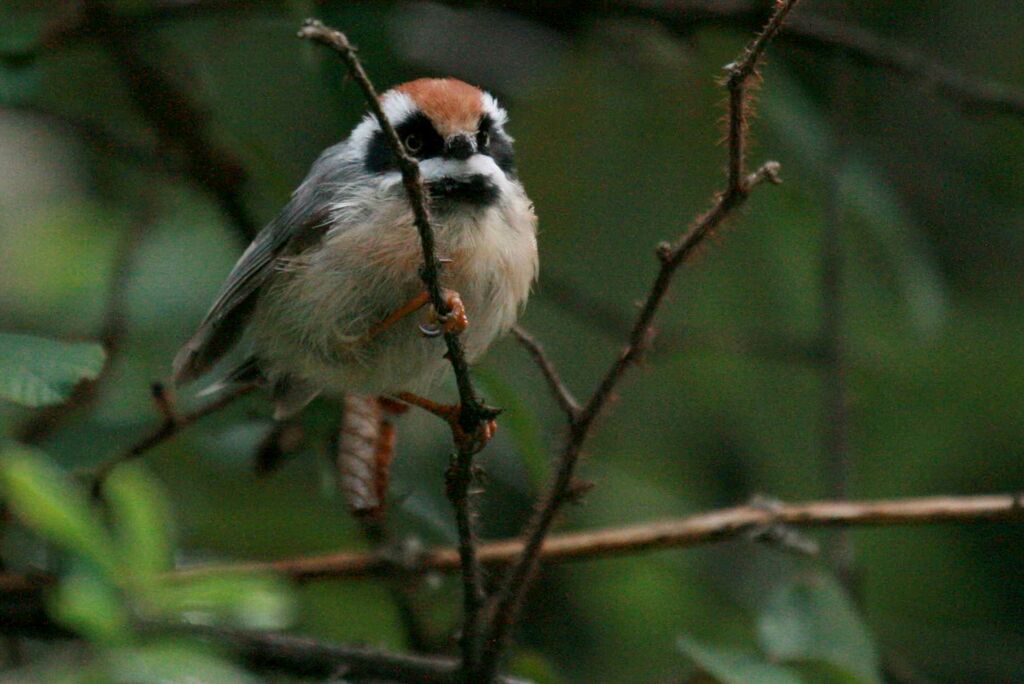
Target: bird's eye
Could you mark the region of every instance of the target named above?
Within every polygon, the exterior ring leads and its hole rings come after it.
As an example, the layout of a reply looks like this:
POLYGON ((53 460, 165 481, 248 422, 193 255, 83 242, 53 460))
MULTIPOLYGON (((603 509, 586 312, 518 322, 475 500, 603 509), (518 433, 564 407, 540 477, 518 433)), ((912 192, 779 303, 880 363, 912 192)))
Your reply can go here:
POLYGON ((415 154, 421 150, 423 145, 422 140, 420 137, 414 134, 408 134, 404 140, 404 145, 410 154, 415 154))
POLYGON ((478 150, 482 150, 486 149, 489 144, 490 140, 489 133, 486 131, 480 131, 477 135, 477 146, 478 150))

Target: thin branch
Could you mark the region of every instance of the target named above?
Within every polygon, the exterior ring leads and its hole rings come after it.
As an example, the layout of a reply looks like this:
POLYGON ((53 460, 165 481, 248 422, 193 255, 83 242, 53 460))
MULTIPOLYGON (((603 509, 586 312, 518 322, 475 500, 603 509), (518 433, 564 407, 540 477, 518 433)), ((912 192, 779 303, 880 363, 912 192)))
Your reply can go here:
POLYGON ((245 205, 242 196, 245 174, 240 162, 234 154, 215 145, 208 133, 200 107, 159 68, 148 60, 152 47, 141 34, 146 28, 110 10, 102 0, 85 0, 78 30, 86 37, 97 40, 111 56, 119 69, 129 95, 139 113, 153 129, 162 143, 181 153, 185 160, 186 172, 213 197, 246 242, 256 234, 258 226, 245 205))
POLYGON ((633 327, 626 348, 612 365, 591 397, 574 421, 553 482, 525 534, 526 543, 520 557, 509 570, 493 600, 493 616, 488 627, 477 680, 485 682, 494 676, 513 626, 517 619, 531 579, 535 572, 543 543, 561 506, 569 499, 582 447, 596 418, 608 402, 627 369, 639 360, 649 343, 654 318, 663 301, 677 269, 702 241, 745 201, 753 187, 764 181, 778 182, 778 164, 770 161, 748 176, 746 170, 746 137, 749 81, 756 76, 758 62, 767 44, 779 31, 783 22, 798 0, 783 0, 776 3, 773 16, 737 60, 726 67, 728 74, 726 83, 729 99, 727 131, 728 164, 726 188, 716 199, 711 209, 697 219, 674 246, 664 242, 657 250, 661 268, 633 327))
POLYGON ((523 328, 517 324, 510 329, 513 335, 527 351, 533 359, 547 382, 556 401, 566 414, 570 422, 576 419, 581 409, 571 391, 564 382, 554 365, 539 342, 523 328))
MULTIPOLYGON (((658 353, 675 353, 682 349, 698 348, 709 351, 747 355, 774 362, 791 363, 819 367, 823 353, 818 342, 790 337, 780 332, 763 330, 738 333, 696 329, 688 324, 671 330, 659 329, 647 353, 652 357, 658 353)), ((610 339, 620 340, 633 326, 632 316, 609 302, 549 270, 538 296, 567 314, 576 317, 610 339)))
POLYGON ((122 463, 135 459, 152 449, 176 436, 179 432, 202 419, 219 411, 256 389, 255 385, 241 385, 227 390, 217 399, 188 413, 178 415, 173 408, 173 402, 165 386, 160 383, 155 383, 152 388, 153 400, 163 419, 159 427, 120 453, 103 462, 91 470, 94 492, 98 490, 102 483, 112 470, 122 463))
MULTIPOLYGON (((970 75, 941 63, 913 49, 863 28, 820 16, 802 14, 791 19, 780 39, 790 44, 824 50, 832 54, 837 49, 853 60, 864 65, 883 68, 916 81, 927 89, 955 102, 969 112, 1024 116, 1024 89, 970 75)), ((656 19, 676 32, 688 35, 702 26, 755 27, 769 15, 764 2, 710 2, 703 0, 668 2, 645 0, 619 0, 604 6, 606 12, 621 16, 639 16, 656 19)))
MULTIPOLYGON (((544 540, 540 555, 546 565, 640 554, 649 551, 688 548, 735 539, 762 530, 780 527, 804 529, 823 528, 884 527, 951 523, 1024 522, 1024 494, 995 494, 971 496, 940 496, 871 501, 818 501, 765 505, 753 503, 674 519, 611 528, 551 535, 544 540)), ((362 552, 342 552, 333 554, 273 561, 187 567, 173 571, 169 577, 183 579, 198 576, 255 572, 273 572, 298 582, 326 579, 354 579, 393 576, 396 566, 394 560, 378 554, 362 552)), ((460 558, 456 547, 426 549, 414 562, 403 564, 401 572, 410 574, 451 573, 460 570, 460 558)), ((523 539, 515 538, 480 544, 478 551, 481 564, 495 568, 505 567, 519 558, 525 546, 523 539)), ((53 584, 53 575, 0 574, 0 594, 10 594, 38 589, 53 584)))
MULTIPOLYGON (((459 661, 451 657, 404 654, 363 646, 329 643, 310 638, 280 633, 200 625, 158 623, 146 621, 135 625, 143 634, 184 636, 208 641, 231 654, 253 671, 284 673, 299 677, 324 679, 342 676, 345 681, 372 681, 407 682, 411 684, 454 684, 459 681, 459 661)), ((37 586, 7 597, 0 633, 50 640, 75 638, 74 634, 52 620, 44 608, 44 597, 37 586)), ((503 676, 497 680, 502 684, 527 684, 524 680, 503 676)))
MULTIPOLYGON (((387 143, 398 162, 404 186, 422 244, 423 260, 420 275, 435 311, 440 315, 448 314, 449 308, 443 296, 439 281, 440 262, 436 255, 435 238, 430 219, 428 198, 417 161, 407 153, 394 127, 385 114, 377 92, 362 66, 354 48, 343 33, 310 18, 301 28, 298 35, 329 47, 340 55, 347 67, 350 75, 358 84, 385 137, 387 143)), ((483 600, 482 575, 475 551, 476 544, 470 489, 473 479, 473 453, 467 444, 460 444, 446 478, 448 496, 455 511, 462 565, 464 622, 461 636, 464 669, 468 672, 474 671, 479 650, 478 617, 483 600)), ((445 332, 444 339, 460 397, 460 425, 467 434, 475 434, 485 422, 496 417, 497 411, 484 405, 479 401, 472 383, 463 347, 457 333, 445 332)))

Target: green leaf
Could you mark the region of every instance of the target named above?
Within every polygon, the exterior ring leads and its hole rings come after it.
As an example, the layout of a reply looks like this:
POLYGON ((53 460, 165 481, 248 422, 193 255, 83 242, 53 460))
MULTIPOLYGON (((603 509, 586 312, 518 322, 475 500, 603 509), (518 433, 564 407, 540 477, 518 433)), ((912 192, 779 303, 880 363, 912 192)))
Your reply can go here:
POLYGON ((761 647, 773 660, 797 662, 820 661, 830 664, 854 676, 856 682, 873 683, 882 682, 879 673, 879 659, 871 636, 850 601, 834 579, 826 576, 816 576, 801 579, 777 592, 771 599, 758 620, 757 631, 761 647))
POLYGON ((256 684, 257 680, 228 661, 212 655, 199 647, 184 643, 168 641, 153 644, 143 647, 111 650, 105 653, 110 682, 129 684, 256 684))
POLYGON ((219 624, 255 629, 280 629, 291 623, 295 613, 294 599, 287 584, 272 575, 248 574, 212 574, 207 576, 170 580, 155 588, 149 598, 152 609, 167 619, 176 619, 199 624, 219 624))
POLYGON ((66 474, 58 468, 41 452, 19 445, 7 445, 0 454, 0 488, 12 510, 25 524, 50 542, 92 563, 112 578, 118 578, 119 570, 115 546, 82 491, 74 486, 66 474))
POLYGON ((158 574, 169 569, 172 562, 172 549, 169 531, 170 523, 170 507, 159 485, 137 464, 128 463, 120 466, 111 473, 105 483, 104 492, 113 516, 122 559, 135 578, 146 583, 153 582, 158 574))
POLYGON ((687 637, 680 637, 676 645, 704 672, 723 684, 801 684, 801 680, 795 672, 783 666, 769 662, 757 654, 726 648, 714 647, 703 645, 687 637))
POLYGON ((104 348, 94 343, 67 343, 29 335, 0 333, 0 397, 27 406, 34 407, 59 403, 67 399, 77 383, 82 380, 96 378, 103 367, 105 356, 104 348))
POLYGON ((95 575, 86 573, 74 575, 63 580, 50 600, 50 611, 55 619, 90 642, 107 645, 124 644, 130 637, 129 615, 115 588, 95 575))

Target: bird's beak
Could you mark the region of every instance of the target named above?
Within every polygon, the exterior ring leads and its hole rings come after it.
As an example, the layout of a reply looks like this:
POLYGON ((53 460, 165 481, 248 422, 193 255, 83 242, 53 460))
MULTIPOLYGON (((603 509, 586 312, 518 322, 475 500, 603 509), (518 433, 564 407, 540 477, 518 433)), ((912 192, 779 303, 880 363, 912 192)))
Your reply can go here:
POLYGON ((472 137, 464 133, 460 133, 448 137, 445 142, 444 157, 459 160, 465 160, 472 156, 476 151, 476 147, 475 142, 472 137))

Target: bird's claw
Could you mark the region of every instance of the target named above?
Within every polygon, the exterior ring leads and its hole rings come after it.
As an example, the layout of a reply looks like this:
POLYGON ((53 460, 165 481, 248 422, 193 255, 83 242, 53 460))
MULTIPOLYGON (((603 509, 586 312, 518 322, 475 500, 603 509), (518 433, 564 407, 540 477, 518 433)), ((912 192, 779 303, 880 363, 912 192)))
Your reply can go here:
POLYGON ((491 419, 481 421, 473 433, 466 432, 462 427, 459 420, 459 413, 455 412, 449 420, 454 440, 459 450, 471 454, 475 454, 482 450, 494 436, 497 430, 497 424, 495 420, 491 419))
POLYGON ((418 329, 425 337, 434 338, 446 333, 458 334, 467 329, 469 324, 464 305, 458 292, 446 289, 442 292, 449 311, 445 315, 441 315, 431 308, 431 322, 427 324, 421 324, 418 329))
POLYGON ((433 338, 440 336, 443 332, 441 328, 435 324, 420 324, 418 327, 420 332, 424 337, 433 338))

